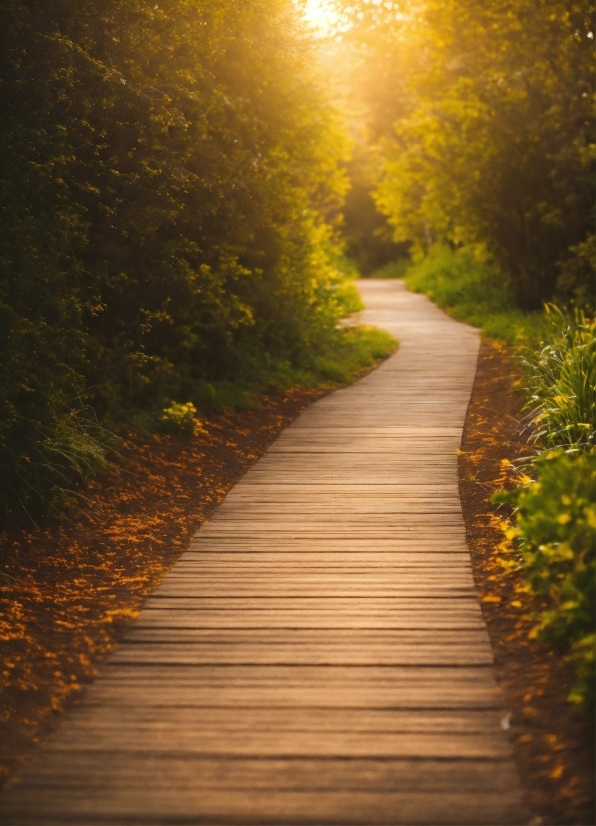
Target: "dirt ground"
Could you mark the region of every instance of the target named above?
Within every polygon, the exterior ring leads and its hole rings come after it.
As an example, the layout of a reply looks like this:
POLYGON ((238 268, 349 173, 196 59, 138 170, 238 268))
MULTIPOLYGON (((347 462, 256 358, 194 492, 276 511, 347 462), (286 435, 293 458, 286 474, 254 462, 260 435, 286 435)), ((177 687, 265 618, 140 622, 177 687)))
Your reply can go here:
POLYGON ((494 343, 483 341, 460 454, 460 490, 475 579, 492 644, 498 681, 504 693, 510 716, 510 732, 522 781, 535 824, 594 824, 594 726, 565 699, 574 682, 572 672, 558 655, 539 642, 528 637, 533 625, 530 614, 542 606, 525 593, 522 573, 507 573, 499 560, 508 558, 499 546, 505 537, 498 526, 507 515, 505 510, 489 503, 490 494, 510 483, 514 469, 509 462, 529 454, 527 434, 523 432, 523 397, 516 387, 519 371, 506 348, 494 343))
MULTIPOLYGON (((0 623, 2 690, 0 697, 0 779, 7 779, 57 725, 64 711, 77 702, 148 593, 152 591, 185 548, 194 532, 274 439, 321 392, 296 390, 266 398, 260 410, 217 415, 205 423, 207 434, 190 437, 129 437, 121 447, 117 470, 104 474, 86 488, 84 506, 64 525, 45 525, 33 531, 13 530, 0 534, 0 623)), ((509 462, 528 451, 519 427, 521 397, 514 390, 515 369, 504 348, 484 342, 460 456, 461 492, 475 575, 495 654, 497 674, 510 710, 510 731, 535 824, 594 824, 594 759, 592 726, 565 701, 573 678, 560 658, 527 636, 532 625, 526 614, 536 608, 520 590, 520 575, 504 574, 497 560, 502 513, 487 503, 491 492, 507 482, 509 462)))

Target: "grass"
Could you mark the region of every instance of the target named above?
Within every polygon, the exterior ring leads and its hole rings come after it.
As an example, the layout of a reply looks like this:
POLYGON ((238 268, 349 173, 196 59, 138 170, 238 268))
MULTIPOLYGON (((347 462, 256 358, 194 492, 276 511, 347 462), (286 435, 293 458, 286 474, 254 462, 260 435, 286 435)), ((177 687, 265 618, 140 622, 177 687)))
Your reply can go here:
POLYGON ((539 352, 529 351, 523 360, 528 373, 529 406, 533 407, 532 421, 536 442, 546 448, 562 447, 568 452, 593 451, 596 446, 596 423, 595 419, 596 401, 596 320, 587 318, 581 310, 576 309, 572 315, 567 315, 555 307, 547 306, 547 314, 551 324, 551 336, 539 352))

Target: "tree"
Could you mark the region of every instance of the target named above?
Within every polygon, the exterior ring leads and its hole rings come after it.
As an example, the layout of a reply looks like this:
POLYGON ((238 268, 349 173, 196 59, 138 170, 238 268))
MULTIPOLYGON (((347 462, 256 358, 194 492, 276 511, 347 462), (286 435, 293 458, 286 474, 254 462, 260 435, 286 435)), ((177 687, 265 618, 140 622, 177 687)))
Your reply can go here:
POLYGON ((342 169, 347 143, 333 109, 314 76, 310 43, 292 0, 253 0, 240 4, 227 0, 101 0, 74 1, 6 0, 0 14, 3 199, 0 250, 4 263, 1 290, 4 336, 2 449, 6 467, 33 468, 31 480, 12 479, 21 501, 49 496, 56 476, 42 480, 48 461, 34 459, 40 445, 71 427, 71 466, 75 477, 82 467, 76 452, 82 441, 72 406, 82 393, 99 418, 120 421, 129 409, 192 399, 200 382, 234 378, 249 365, 277 359, 298 363, 335 327, 338 311, 334 290, 334 219, 346 187, 342 169))
POLYGON ((500 0, 486 5, 464 0, 428 1, 421 6, 400 3, 399 12, 374 3, 349 4, 353 15, 358 7, 363 18, 353 17, 352 39, 359 42, 365 80, 376 66, 383 77, 395 76, 395 82, 382 94, 361 82, 362 93, 370 100, 374 128, 383 145, 385 161, 376 201, 394 227, 396 240, 410 241, 422 248, 436 240, 480 246, 498 261, 518 304, 529 308, 552 296, 557 287, 557 277, 572 247, 583 242, 592 229, 594 128, 592 83, 593 35, 590 5, 586 2, 563 3, 558 0, 500 0))

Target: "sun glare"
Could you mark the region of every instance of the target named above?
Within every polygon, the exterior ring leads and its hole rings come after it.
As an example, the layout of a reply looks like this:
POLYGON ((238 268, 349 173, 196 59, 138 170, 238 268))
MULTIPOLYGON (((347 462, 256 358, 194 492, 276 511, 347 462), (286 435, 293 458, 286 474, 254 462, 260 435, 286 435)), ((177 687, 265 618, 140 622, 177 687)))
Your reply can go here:
POLYGON ((333 3, 326 0, 307 0, 304 4, 304 14, 307 21, 317 32, 321 36, 327 36, 331 34, 340 20, 340 15, 334 8, 333 3))

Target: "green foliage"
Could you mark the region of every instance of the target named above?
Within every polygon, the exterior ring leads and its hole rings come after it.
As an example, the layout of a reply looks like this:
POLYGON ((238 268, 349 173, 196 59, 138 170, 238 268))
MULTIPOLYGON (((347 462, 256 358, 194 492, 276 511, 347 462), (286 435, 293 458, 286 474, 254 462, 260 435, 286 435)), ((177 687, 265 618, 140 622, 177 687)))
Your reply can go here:
POLYGON ((552 327, 548 343, 537 353, 531 351, 523 358, 529 374, 530 405, 535 407, 532 416, 535 440, 544 447, 564 447, 567 452, 595 449, 596 443, 596 321, 588 318, 577 308, 572 316, 567 316, 551 304, 548 309, 552 327))
POLYGON ((401 279, 405 278, 407 272, 411 266, 411 260, 405 256, 394 261, 390 261, 372 273, 371 277, 381 279, 401 279))
POLYGON ((162 432, 167 433, 177 433, 185 435, 192 435, 199 423, 196 416, 197 410, 192 402, 182 403, 172 402, 169 406, 164 409, 160 418, 160 423, 162 432))
POLYGON ((360 326, 346 326, 333 331, 325 342, 312 352, 298 365, 279 360, 258 361, 247 365, 234 382, 225 381, 199 384, 195 389, 193 398, 197 408, 205 410, 215 410, 227 407, 246 409, 253 407, 259 394, 286 390, 297 385, 308 388, 324 386, 331 388, 344 385, 352 381, 363 371, 371 367, 380 359, 388 357, 397 348, 397 343, 393 337, 377 328, 360 326))
POLYGON ((513 492, 502 492, 494 499, 515 505, 515 525, 507 531, 510 538, 517 538, 531 588, 546 599, 549 607, 538 616, 535 634, 559 647, 566 655, 577 673, 577 681, 569 699, 593 711, 595 674, 594 669, 595 624, 596 552, 596 358, 595 322, 576 309, 570 316, 551 306, 547 308, 549 321, 548 342, 537 352, 525 352, 529 399, 528 406, 534 407, 531 420, 535 442, 540 451, 531 461, 529 472, 513 492))
POLYGON ((353 26, 346 37, 354 45, 351 54, 355 82, 369 111, 369 126, 384 159, 376 195, 377 205, 394 227, 394 239, 424 250, 437 242, 485 248, 507 278, 506 289, 517 306, 534 310, 555 294, 580 301, 594 290, 589 278, 591 262, 579 250, 593 232, 594 97, 593 92, 593 7, 587 0, 562 1, 506 0, 478 4, 477 0, 427 0, 422 4, 407 0, 399 4, 399 11, 367 0, 337 0, 353 26))
POLYGON ((330 340, 328 347, 319 354, 314 353, 307 374, 303 376, 300 383, 313 386, 325 383, 331 387, 344 385, 364 370, 370 368, 380 359, 388 357, 397 347, 397 342, 391 335, 374 327, 358 326, 346 327, 337 331, 338 335, 330 340))
POLYGON ((436 244, 429 251, 427 255, 421 256, 406 274, 406 280, 409 287, 418 292, 424 292, 440 306, 452 310, 455 315, 479 327, 488 316, 506 312, 511 309, 501 275, 495 267, 476 257, 468 249, 454 250, 447 246, 436 244))
POLYGON ((571 247, 569 251, 570 255, 561 262, 557 284, 557 292, 564 298, 570 298, 577 306, 586 308, 588 312, 594 312, 596 298, 595 294, 596 274, 596 233, 589 234, 585 241, 571 247))
MULTIPOLYGON (((237 3, 227 0, 90 0, 84 3, 7 0, 0 10, 0 263, 0 452, 12 493, 0 501, 3 514, 38 509, 52 483, 38 481, 55 460, 39 446, 62 443, 67 426, 74 446, 84 430, 93 444, 93 433, 81 418, 73 425, 72 400, 83 396, 102 422, 118 423, 136 411, 160 411, 173 399, 191 399, 194 404, 213 387, 229 387, 229 399, 238 398, 239 377, 262 365, 273 374, 282 363, 295 371, 329 346, 339 317, 356 304, 340 270, 336 221, 347 184, 343 167, 350 141, 316 77, 311 45, 292 0, 237 3)), ((73 459, 70 466, 78 475, 87 473, 86 462, 73 459)), ((58 462, 59 475, 65 472, 66 452, 58 462)))
POLYGON ((410 289, 427 294, 431 299, 457 319, 482 328, 485 335, 516 345, 533 343, 543 339, 548 327, 542 314, 522 312, 511 304, 499 269, 472 250, 462 249, 454 250, 446 245, 434 244, 426 255, 422 255, 401 274, 410 289))
POLYGON ((509 531, 510 538, 517 537, 527 576, 533 590, 548 601, 548 609, 539 614, 534 634, 555 645, 566 654, 577 672, 577 682, 570 695, 570 700, 594 711, 594 638, 596 571, 595 557, 596 541, 596 453, 570 455, 560 448, 542 453, 534 462, 535 480, 527 479, 514 492, 498 494, 497 500, 512 503, 516 508, 516 526, 509 531))
POLYGON ((347 279, 338 283, 335 288, 335 299, 341 311, 341 316, 344 317, 361 311, 365 308, 357 289, 353 283, 347 279))

